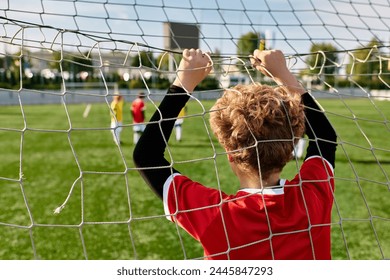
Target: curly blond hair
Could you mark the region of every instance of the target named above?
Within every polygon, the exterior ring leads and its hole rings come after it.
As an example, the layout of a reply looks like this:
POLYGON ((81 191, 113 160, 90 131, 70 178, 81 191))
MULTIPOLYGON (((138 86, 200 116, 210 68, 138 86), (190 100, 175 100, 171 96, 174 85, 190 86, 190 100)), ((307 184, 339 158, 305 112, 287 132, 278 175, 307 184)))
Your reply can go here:
POLYGON ((232 157, 234 162, 249 171, 257 173, 260 169, 262 179, 267 180, 270 174, 276 171, 281 171, 287 162, 291 160, 293 148, 296 143, 303 134, 304 130, 304 109, 299 95, 287 92, 283 87, 278 87, 274 88, 270 86, 257 84, 239 85, 225 91, 223 95, 215 104, 212 108, 210 115, 210 125, 215 135, 220 143, 232 157))

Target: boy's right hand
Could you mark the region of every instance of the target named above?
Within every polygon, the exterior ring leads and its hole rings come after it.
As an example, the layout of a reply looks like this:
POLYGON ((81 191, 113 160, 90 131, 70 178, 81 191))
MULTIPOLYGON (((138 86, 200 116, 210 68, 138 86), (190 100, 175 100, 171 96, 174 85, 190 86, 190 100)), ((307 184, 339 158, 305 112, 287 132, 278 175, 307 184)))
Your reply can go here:
POLYGON ((174 80, 173 85, 178 86, 184 88, 188 92, 192 92, 195 88, 210 72, 212 67, 212 63, 210 59, 209 53, 204 53, 199 49, 185 49, 183 52, 183 56, 178 67, 175 82, 174 80))

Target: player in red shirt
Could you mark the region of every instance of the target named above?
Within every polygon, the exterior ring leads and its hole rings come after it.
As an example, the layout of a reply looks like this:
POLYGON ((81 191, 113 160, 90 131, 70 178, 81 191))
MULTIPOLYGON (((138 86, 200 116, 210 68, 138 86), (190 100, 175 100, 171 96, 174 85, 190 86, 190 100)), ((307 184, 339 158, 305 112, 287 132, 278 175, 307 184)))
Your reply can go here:
POLYGON ((210 259, 331 259, 330 233, 331 213, 334 195, 334 174, 336 143, 336 134, 325 115, 311 95, 307 93, 287 68, 284 56, 280 51, 255 51, 251 60, 254 67, 265 74, 272 77, 280 86, 275 88, 261 84, 241 85, 226 90, 210 111, 210 125, 217 138, 226 151, 232 170, 240 182, 239 189, 236 194, 229 195, 217 189, 207 187, 183 175, 164 158, 166 143, 174 126, 175 119, 188 100, 196 85, 206 77, 211 69, 211 61, 209 55, 197 50, 183 50, 183 58, 180 63, 176 78, 144 132, 134 151, 134 161, 144 179, 163 200, 165 212, 169 220, 177 223, 203 245, 205 258, 210 259), (281 179, 280 174, 286 163, 291 159, 294 146, 301 137, 304 131, 310 139, 305 160, 296 176, 290 180, 281 179))
POLYGON ((146 107, 143 99, 145 98, 145 94, 142 92, 140 92, 135 100, 132 102, 131 107, 131 112, 133 119, 133 143, 136 145, 145 128, 145 113, 146 107))

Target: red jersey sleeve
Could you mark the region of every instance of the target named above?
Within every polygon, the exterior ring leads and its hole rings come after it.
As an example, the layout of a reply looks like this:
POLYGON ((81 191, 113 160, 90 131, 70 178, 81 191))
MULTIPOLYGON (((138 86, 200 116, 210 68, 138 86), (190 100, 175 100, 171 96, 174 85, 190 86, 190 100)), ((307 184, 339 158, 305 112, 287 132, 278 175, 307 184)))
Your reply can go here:
POLYGON ((171 221, 176 222, 197 240, 199 240, 209 225, 215 218, 219 216, 220 212, 221 203, 226 195, 218 190, 206 187, 197 182, 191 180, 185 176, 177 173, 170 176, 167 180, 164 186, 163 203, 164 201, 164 210, 167 218, 171 221))
POLYGON ((301 179, 304 184, 307 188, 313 189, 313 187, 320 197, 325 196, 329 198, 333 198, 334 184, 334 171, 332 165, 325 159, 318 156, 314 156, 307 159, 302 166, 300 173, 301 179))
POLYGON ((333 169, 330 163, 320 157, 316 156, 307 159, 302 166, 299 176, 302 183, 302 190, 307 208, 308 208, 310 222, 313 226, 330 225, 331 219, 331 211, 334 199, 334 180, 333 169))

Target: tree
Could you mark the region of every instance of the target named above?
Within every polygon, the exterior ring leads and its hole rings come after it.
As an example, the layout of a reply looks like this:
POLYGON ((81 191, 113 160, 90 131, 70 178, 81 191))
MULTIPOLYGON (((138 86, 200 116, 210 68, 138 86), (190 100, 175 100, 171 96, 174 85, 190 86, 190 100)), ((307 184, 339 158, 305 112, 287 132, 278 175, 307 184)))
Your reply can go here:
POLYGON ((60 64, 62 65, 62 70, 65 71, 69 71, 70 69, 70 56, 65 56, 61 61, 61 52, 57 51, 54 51, 52 57, 53 55, 53 61, 49 62, 48 66, 49 64, 50 69, 54 69, 58 71, 59 72, 61 71, 60 64))
POLYGON ((338 68, 336 64, 338 63, 338 54, 337 56, 338 49, 330 43, 313 43, 310 49, 310 55, 304 60, 308 66, 306 70, 301 71, 301 75, 307 75, 311 76, 315 75, 320 74, 321 78, 326 82, 331 84, 335 81, 334 77, 337 73, 338 68))
MULTIPOLYGON (((87 72, 88 74, 87 78, 91 78, 93 73, 93 71, 92 64, 93 66, 91 55, 87 52, 86 52, 81 56, 75 56, 72 58, 72 62, 74 62, 73 69, 74 70, 73 72, 77 74, 79 74, 83 72, 87 72)), ((82 77, 81 75, 81 79, 85 79, 82 77)))
POLYGON ((380 62, 380 57, 384 58, 385 54, 380 50, 380 46, 384 45, 374 37, 367 45, 362 48, 355 50, 352 54, 351 59, 351 63, 347 67, 347 73, 351 75, 351 78, 355 81, 360 85, 364 87, 373 88, 387 88, 383 81, 388 84, 390 83, 389 70, 385 65, 384 61, 380 62), (381 74, 382 82, 379 78, 378 74, 381 74))
POLYGON ((93 65, 92 59, 90 53, 88 52, 83 53, 82 55, 74 53, 70 53, 66 54, 65 51, 62 55, 61 52, 55 51, 53 54, 53 60, 49 64, 50 69, 54 70, 60 74, 61 71, 60 63, 61 64, 63 72, 68 72, 73 80, 75 77, 80 78, 80 73, 85 72, 89 74, 82 79, 91 79, 93 72, 92 64, 93 65))
POLYGON ((164 52, 165 53, 161 53, 157 58, 157 65, 161 71, 165 71, 169 70, 169 54, 164 52))
POLYGON ((134 56, 133 61, 132 59, 131 66, 134 67, 138 67, 141 65, 144 67, 148 67, 152 68, 154 65, 154 60, 153 55, 151 52, 141 51, 140 50, 139 55, 134 56))
POLYGON ((259 48, 260 37, 259 33, 252 32, 248 32, 240 37, 237 44, 237 53, 239 56, 242 55, 249 55, 253 53, 253 51, 259 48))
POLYGON ((8 69, 6 69, 7 74, 6 75, 8 79, 10 86, 14 88, 18 88, 20 86, 21 70, 22 69, 23 71, 23 57, 21 56, 21 52, 19 49, 19 51, 12 55, 7 55, 6 57, 6 61, 8 69))

